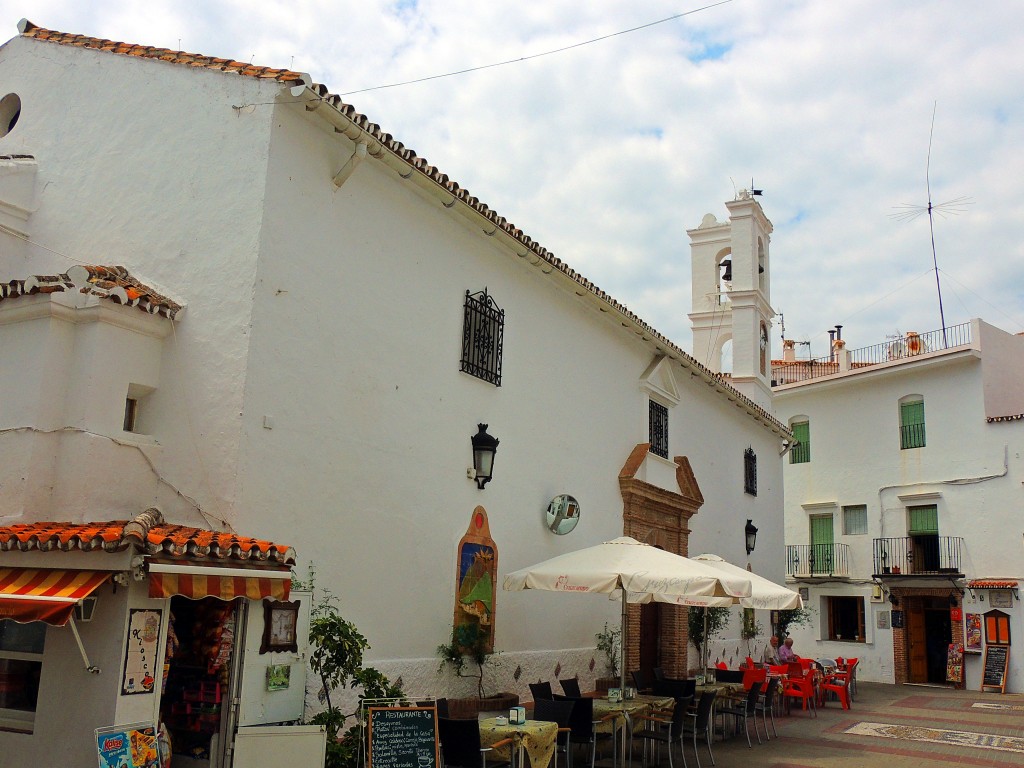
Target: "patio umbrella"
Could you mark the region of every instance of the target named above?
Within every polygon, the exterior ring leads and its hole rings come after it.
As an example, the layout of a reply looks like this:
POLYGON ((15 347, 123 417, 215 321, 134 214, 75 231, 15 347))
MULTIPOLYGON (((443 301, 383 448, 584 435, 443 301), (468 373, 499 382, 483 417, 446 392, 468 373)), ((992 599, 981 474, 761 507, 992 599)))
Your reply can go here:
MULTIPOLYGON (((726 561, 717 555, 709 554, 697 555, 693 560, 704 564, 726 574, 745 575, 751 583, 751 592, 749 596, 736 598, 728 597, 704 596, 686 597, 661 593, 631 594, 628 597, 629 602, 640 603, 653 601, 704 608, 706 625, 706 607, 727 607, 737 604, 745 608, 773 610, 791 610, 803 607, 802 599, 798 593, 726 561)), ((702 670, 707 664, 707 657, 700 660, 702 670)), ((707 646, 706 630, 704 645, 706 652, 707 646)))
POLYGON ((751 581, 748 573, 733 574, 638 541, 629 537, 621 537, 586 548, 567 553, 506 575, 503 588, 510 591, 529 589, 583 593, 610 593, 621 589, 621 616, 623 635, 621 646, 620 685, 625 688, 625 649, 626 607, 629 594, 681 597, 718 597, 730 600, 751 595, 751 581))

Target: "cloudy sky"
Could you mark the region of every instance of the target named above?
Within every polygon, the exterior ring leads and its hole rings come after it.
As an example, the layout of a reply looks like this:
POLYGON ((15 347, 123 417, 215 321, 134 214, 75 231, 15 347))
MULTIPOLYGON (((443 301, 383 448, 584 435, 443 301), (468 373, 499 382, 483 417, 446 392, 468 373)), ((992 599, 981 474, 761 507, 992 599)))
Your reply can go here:
MULTIPOLYGON (((309 73, 684 348, 691 350, 688 230, 709 211, 724 219, 724 203, 750 184, 765 191, 761 203, 775 227, 771 252, 773 307, 784 316, 786 337, 809 342, 815 356, 827 353, 828 329, 839 323, 851 348, 879 343, 898 331, 938 329, 941 325, 927 214, 903 221, 898 214, 924 210, 930 196, 938 211, 959 212, 934 218, 934 235, 946 326, 978 317, 1014 333, 1024 331, 1024 185, 1024 3, 951 0, 649 0, 645 3, 478 0, 146 0, 0 0, 0 22, 12 37, 21 16, 50 29, 227 57, 309 73), (473 72, 394 87, 380 87, 476 67, 473 72)), ((772 332, 773 354, 781 354, 779 317, 772 332)))

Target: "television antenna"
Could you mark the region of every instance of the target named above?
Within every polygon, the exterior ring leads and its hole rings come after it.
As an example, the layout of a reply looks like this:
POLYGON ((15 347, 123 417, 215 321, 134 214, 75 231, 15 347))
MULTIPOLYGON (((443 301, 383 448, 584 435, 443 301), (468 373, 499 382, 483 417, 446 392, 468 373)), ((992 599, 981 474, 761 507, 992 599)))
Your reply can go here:
POLYGON ((928 217, 934 273, 937 291, 944 348, 948 348, 939 273, 938 268, 934 232, 934 215, 938 214, 944 218, 964 212, 967 206, 973 204, 973 200, 968 196, 964 196, 941 203, 933 204, 931 195, 930 182, 930 160, 933 140, 935 116, 937 108, 937 100, 933 105, 933 112, 930 131, 926 167, 927 206, 904 204, 894 207, 902 209, 899 213, 891 214, 892 218, 902 221, 910 221, 925 213, 928 217))

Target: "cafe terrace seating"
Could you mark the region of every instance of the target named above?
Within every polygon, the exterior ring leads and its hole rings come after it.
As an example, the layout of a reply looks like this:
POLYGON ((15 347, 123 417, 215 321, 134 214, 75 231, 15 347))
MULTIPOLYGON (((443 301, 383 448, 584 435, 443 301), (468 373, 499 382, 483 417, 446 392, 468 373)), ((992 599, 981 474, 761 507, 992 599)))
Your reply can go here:
POLYGON ((814 671, 810 670, 805 673, 800 665, 791 663, 789 667, 789 673, 783 685, 783 698, 799 698, 802 702, 802 710, 810 709, 816 718, 816 694, 814 676, 814 671))
POLYGON ((738 722, 742 718, 745 732, 749 747, 753 748, 749 735, 749 722, 752 718, 754 722, 755 735, 759 744, 762 744, 757 730, 756 705, 761 689, 762 683, 756 680, 751 685, 745 698, 736 705, 719 708, 717 714, 724 716, 731 716, 738 722))
POLYGON ((454 719, 438 717, 439 738, 441 743, 442 757, 446 768, 494 768, 511 765, 510 760, 497 760, 487 761, 487 755, 496 748, 513 744, 513 739, 507 738, 486 747, 481 744, 479 725, 476 719, 454 719))
POLYGON ((567 679, 560 679, 559 682, 562 689, 565 695, 574 698, 580 698, 582 694, 579 684, 578 677, 567 679))
POLYGON ((696 681, 689 679, 680 679, 667 677, 661 667, 655 667, 653 670, 654 680, 652 691, 655 696, 669 696, 673 698, 690 697, 691 699, 695 696, 696 690, 696 681))
POLYGON ((755 705, 755 712, 761 712, 767 740, 771 741, 768 732, 768 717, 770 714, 772 725, 772 730, 776 737, 778 737, 775 724, 774 711, 775 701, 781 680, 781 678, 776 676, 770 676, 755 705))
POLYGON ((674 768, 673 757, 673 746, 678 743, 684 768, 686 768, 686 762, 683 744, 684 728, 688 710, 692 702, 692 697, 677 697, 670 716, 666 718, 662 715, 638 715, 637 720, 645 723, 645 727, 633 731, 632 738, 643 740, 643 765, 647 765, 647 750, 649 744, 660 745, 666 745, 669 758, 669 768, 674 768))
POLYGON ((536 683, 530 683, 529 686, 532 698, 535 702, 543 699, 548 700, 552 699, 553 691, 550 682, 540 682, 536 683))
MULTIPOLYGON (((697 764, 697 768, 701 768, 697 745, 698 734, 704 739, 712 765, 715 764, 712 748, 713 733, 712 724, 714 707, 717 694, 717 689, 710 689, 702 692, 695 711, 688 713, 688 721, 684 726, 683 738, 692 737, 694 754, 697 764)), ((684 756, 684 766, 686 765, 684 756)))
POLYGON ((599 743, 614 743, 614 733, 604 733, 598 731, 598 726, 605 721, 614 719, 615 715, 609 715, 599 720, 595 720, 593 708, 594 699, 588 697, 574 698, 554 694, 554 700, 559 701, 570 701, 574 704, 570 718, 570 742, 574 745, 582 745, 589 748, 590 753, 589 766, 593 768, 596 761, 597 748, 599 743))
POLYGON ((554 768, 558 768, 558 756, 560 752, 565 755, 567 768, 572 768, 571 719, 575 702, 566 700, 556 701, 552 699, 538 699, 534 701, 533 714, 533 719, 558 723, 558 730, 556 738, 554 768))

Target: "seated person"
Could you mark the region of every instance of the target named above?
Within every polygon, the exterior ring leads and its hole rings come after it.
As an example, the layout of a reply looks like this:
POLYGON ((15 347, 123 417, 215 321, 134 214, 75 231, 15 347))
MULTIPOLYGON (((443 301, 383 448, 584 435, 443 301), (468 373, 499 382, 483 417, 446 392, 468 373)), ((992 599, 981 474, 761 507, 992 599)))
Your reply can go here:
POLYGON ((778 645, 778 636, 772 636, 762 655, 762 663, 767 666, 775 666, 780 664, 779 650, 778 645))
POLYGON ((786 663, 799 660, 797 656, 792 650, 793 640, 791 637, 786 637, 783 646, 779 648, 778 655, 781 662, 786 663))

